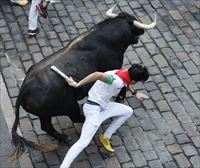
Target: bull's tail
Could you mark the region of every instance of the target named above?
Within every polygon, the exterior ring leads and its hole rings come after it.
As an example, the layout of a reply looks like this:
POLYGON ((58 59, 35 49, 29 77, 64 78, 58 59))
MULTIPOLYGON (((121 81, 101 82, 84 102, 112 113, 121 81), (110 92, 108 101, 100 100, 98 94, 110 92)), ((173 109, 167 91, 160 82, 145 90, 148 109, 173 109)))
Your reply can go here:
POLYGON ((13 125, 11 135, 12 133, 12 145, 13 143, 15 150, 14 148, 14 153, 12 155, 10 159, 11 162, 16 159, 19 159, 21 155, 22 156, 26 149, 26 145, 32 148, 45 152, 53 150, 58 147, 57 146, 56 144, 40 144, 40 145, 28 140, 27 140, 19 135, 17 132, 17 128, 19 123, 19 112, 20 104, 21 94, 20 94, 17 99, 15 109, 15 113, 16 117, 13 125))

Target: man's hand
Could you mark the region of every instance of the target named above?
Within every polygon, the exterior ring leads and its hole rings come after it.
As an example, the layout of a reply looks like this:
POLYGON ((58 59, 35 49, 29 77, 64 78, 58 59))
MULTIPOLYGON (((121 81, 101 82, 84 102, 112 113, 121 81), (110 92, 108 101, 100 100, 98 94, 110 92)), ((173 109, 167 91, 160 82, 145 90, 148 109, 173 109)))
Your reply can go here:
POLYGON ((142 100, 150 98, 146 95, 142 93, 138 93, 135 95, 137 99, 142 100))
POLYGON ((78 87, 78 83, 75 81, 74 81, 72 77, 70 77, 67 79, 66 80, 69 86, 71 86, 77 88, 78 87))

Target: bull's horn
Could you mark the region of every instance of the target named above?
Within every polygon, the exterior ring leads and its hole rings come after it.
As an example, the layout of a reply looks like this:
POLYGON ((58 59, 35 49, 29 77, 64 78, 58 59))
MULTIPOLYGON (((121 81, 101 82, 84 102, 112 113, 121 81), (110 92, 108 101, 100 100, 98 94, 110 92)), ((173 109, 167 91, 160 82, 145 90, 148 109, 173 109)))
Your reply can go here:
POLYGON ((114 10, 118 3, 118 0, 114 6, 107 10, 106 15, 107 16, 110 18, 114 18, 118 16, 118 14, 113 13, 113 9, 114 10))
POLYGON ((154 28, 156 25, 157 20, 156 17, 156 13, 154 13, 154 21, 150 24, 146 25, 148 24, 144 24, 139 22, 135 20, 134 22, 133 20, 133 23, 137 28, 148 29, 154 28))

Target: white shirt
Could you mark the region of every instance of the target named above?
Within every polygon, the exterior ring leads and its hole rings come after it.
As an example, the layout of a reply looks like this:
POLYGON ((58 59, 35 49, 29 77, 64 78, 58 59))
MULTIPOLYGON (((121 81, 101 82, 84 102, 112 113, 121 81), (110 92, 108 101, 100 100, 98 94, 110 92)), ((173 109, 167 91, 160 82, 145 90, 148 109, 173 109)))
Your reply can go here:
POLYGON ((112 75, 115 79, 112 84, 108 84, 99 80, 97 80, 89 91, 88 94, 88 100, 90 100, 97 103, 104 109, 106 109, 107 104, 113 96, 117 96, 118 95, 120 91, 125 85, 122 79, 118 77, 115 73, 118 70, 112 70, 114 71, 109 71, 105 72, 106 74, 111 75, 112 75))

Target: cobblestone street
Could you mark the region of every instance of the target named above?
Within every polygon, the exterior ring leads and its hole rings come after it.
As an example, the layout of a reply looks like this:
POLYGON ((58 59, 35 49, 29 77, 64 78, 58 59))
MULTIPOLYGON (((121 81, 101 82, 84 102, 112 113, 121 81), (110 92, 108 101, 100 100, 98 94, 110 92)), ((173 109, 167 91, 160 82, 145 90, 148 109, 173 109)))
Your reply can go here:
MULTIPOLYGON (((150 73, 150 79, 143 84, 139 83, 133 86, 136 90, 145 93, 149 95, 150 99, 139 101, 132 95, 128 93, 125 103, 130 105, 134 110, 133 116, 112 136, 112 144, 115 150, 114 154, 107 153, 98 141, 98 136, 108 125, 111 120, 104 122, 93 140, 90 144, 78 157, 71 167, 78 168, 131 168, 135 167, 150 168, 200 168, 200 54, 200 0, 120 0, 115 12, 125 11, 137 17, 139 21, 147 24, 151 22, 155 11, 157 16, 157 24, 155 28, 148 30, 141 36, 138 44, 132 45, 126 50, 124 64, 127 67, 136 62, 144 64, 148 69, 150 73)), ((68 144, 59 144, 58 148, 54 151, 45 153, 29 148, 21 159, 12 164, 5 161, 13 150, 11 145, 9 132, 15 119, 14 108, 16 99, 21 85, 29 67, 61 49, 67 45, 71 39, 88 30, 93 26, 106 18, 105 13, 108 9, 114 5, 115 0, 57 0, 57 2, 49 5, 47 13, 47 19, 39 17, 39 34, 34 37, 27 36, 28 26, 28 16, 30 5, 23 7, 11 4, 0 6, 0 111, 2 108, 2 114, 0 119, 1 127, 0 168, 9 168, 13 167, 26 168, 58 168, 60 165, 69 148, 79 137, 82 124, 72 124, 71 120, 66 116, 54 117, 52 122, 54 126, 59 132, 68 134, 72 139, 68 144)), ((26 139, 41 143, 51 142, 59 143, 40 129, 40 121, 36 116, 29 114, 21 108, 20 111, 20 129, 18 130, 26 139)))

